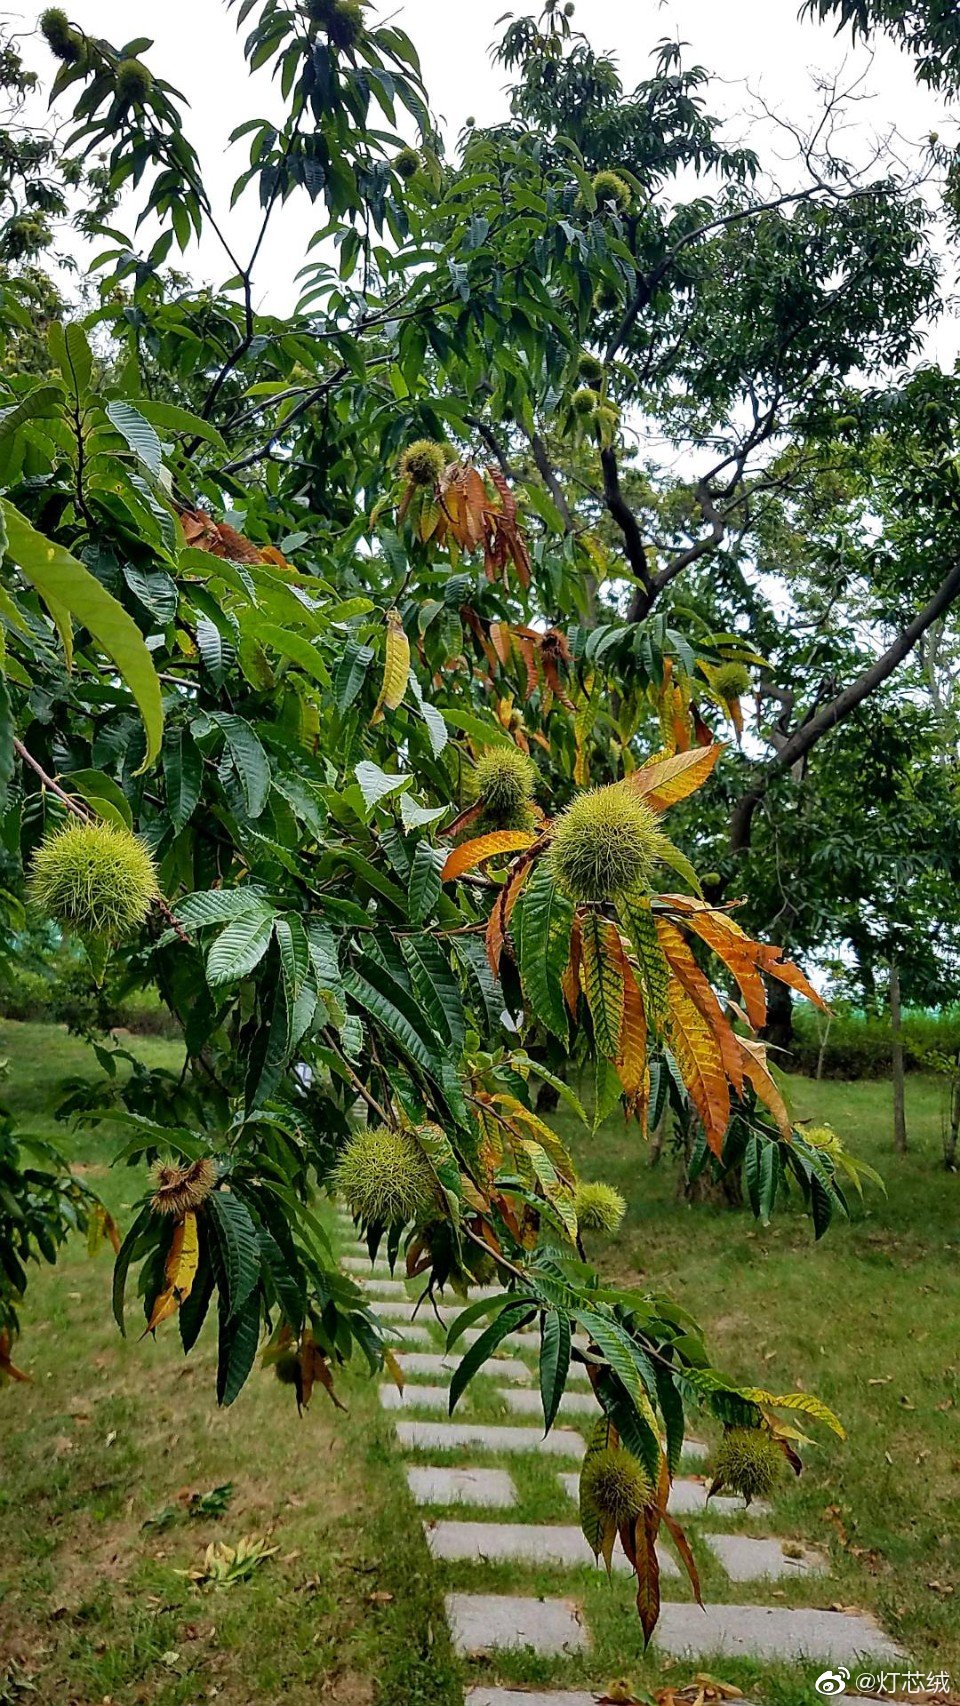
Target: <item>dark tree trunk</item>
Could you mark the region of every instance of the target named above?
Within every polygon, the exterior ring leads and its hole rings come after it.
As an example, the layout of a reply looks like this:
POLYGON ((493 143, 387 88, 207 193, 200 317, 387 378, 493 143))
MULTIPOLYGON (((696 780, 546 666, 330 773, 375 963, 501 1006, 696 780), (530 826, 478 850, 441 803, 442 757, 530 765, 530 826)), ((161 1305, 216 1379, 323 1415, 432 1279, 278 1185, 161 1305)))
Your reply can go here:
POLYGON ((548 1083, 541 1083, 536 1096, 536 1110, 539 1114, 555 1112, 560 1102, 560 1092, 552 1085, 548 1083))
POLYGON ((784 1051, 775 1056, 776 1064, 786 1069, 791 1065, 790 1053, 793 1042, 793 999, 790 987, 774 979, 767 979, 767 996, 768 1000, 767 1021, 760 1033, 764 1041, 774 1049, 784 1051))
POLYGON ((902 1154, 907 1151, 907 1135, 905 1113, 905 1089, 904 1056, 901 1023, 901 995, 899 966, 897 960, 892 960, 890 969, 889 1004, 892 1042, 893 1116, 893 1139, 895 1152, 902 1154))

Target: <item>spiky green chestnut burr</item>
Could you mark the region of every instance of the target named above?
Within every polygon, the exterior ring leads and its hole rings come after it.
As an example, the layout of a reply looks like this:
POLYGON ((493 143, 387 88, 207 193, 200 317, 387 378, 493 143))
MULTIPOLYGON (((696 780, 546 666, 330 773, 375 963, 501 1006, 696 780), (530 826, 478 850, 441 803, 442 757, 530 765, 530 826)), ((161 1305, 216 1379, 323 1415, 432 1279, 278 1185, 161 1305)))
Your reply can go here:
POLYGON ((34 858, 29 881, 30 897, 43 913, 68 929, 109 940, 124 938, 143 922, 158 891, 156 871, 151 856, 141 841, 128 830, 107 822, 74 822, 44 838, 34 858))
POLYGON ((357 46, 364 32, 364 19, 361 5, 355 0, 307 0, 306 10, 312 21, 324 29, 332 45, 343 50, 357 46))
POLYGON ((148 68, 140 61, 133 57, 120 62, 117 69, 117 87, 119 95, 129 104, 141 103, 152 86, 152 76, 148 68))
POLYGON ((579 355, 577 367, 579 377, 584 381, 585 385, 593 387, 600 383, 603 377, 604 369, 603 364, 597 356, 590 352, 584 351, 579 355))
POLYGON ((592 180, 592 186, 599 204, 613 202, 619 211, 625 211, 633 197, 629 184, 616 172, 609 170, 597 172, 592 180))
POLYGON ((514 746, 490 747, 480 755, 466 783, 468 799, 482 802, 483 808, 480 821, 472 827, 475 834, 489 830, 530 829, 534 821, 533 797, 537 771, 532 759, 514 746))
POLYGON ((736 699, 749 691, 751 684, 750 672, 744 664, 733 661, 721 665, 712 675, 712 684, 719 696, 728 701, 736 699))
POLYGON ((412 442, 404 451, 400 459, 399 470, 402 477, 421 487, 435 486, 440 478, 447 461, 447 454, 444 446, 432 440, 424 439, 412 442))
POLYGON ((576 1186, 574 1196, 574 1207, 580 1231, 613 1233, 618 1230, 626 1211, 626 1200, 611 1186, 600 1181, 580 1181, 576 1186))
POLYGON ((419 152, 410 146, 399 151, 393 160, 393 167, 400 177, 408 181, 413 178, 420 169, 422 161, 419 152))
POLYGON ((385 1226, 403 1225, 426 1215, 436 1206, 436 1185, 427 1158, 412 1132, 381 1126, 361 1128, 351 1136, 341 1154, 333 1175, 334 1187, 345 1199, 354 1215, 366 1224, 385 1226))
POLYGON ((555 879, 566 896, 575 902, 596 904, 626 893, 650 890, 656 862, 665 844, 655 813, 626 784, 618 783, 580 793, 555 821, 549 857, 555 879))
POLYGON ((594 1511, 608 1521, 620 1525, 634 1520, 653 1498, 652 1486, 641 1464, 631 1453, 618 1446, 609 1446, 587 1458, 581 1471, 580 1490, 581 1511, 594 1511))
POLYGON ((575 391, 570 401, 570 407, 573 414, 578 417, 583 418, 591 416, 601 404, 601 399, 599 393, 588 385, 575 391))
POLYGON ((765 1428, 734 1427, 726 1430, 717 1448, 713 1462, 714 1484, 725 1486, 740 1494, 748 1504, 754 1499, 768 1496, 776 1487, 783 1476, 785 1461, 782 1451, 771 1433, 765 1428))
POLYGON ((60 7, 52 7, 45 10, 40 17, 40 30, 51 52, 64 63, 76 63, 81 56, 83 49, 83 40, 79 32, 70 25, 66 12, 60 7))

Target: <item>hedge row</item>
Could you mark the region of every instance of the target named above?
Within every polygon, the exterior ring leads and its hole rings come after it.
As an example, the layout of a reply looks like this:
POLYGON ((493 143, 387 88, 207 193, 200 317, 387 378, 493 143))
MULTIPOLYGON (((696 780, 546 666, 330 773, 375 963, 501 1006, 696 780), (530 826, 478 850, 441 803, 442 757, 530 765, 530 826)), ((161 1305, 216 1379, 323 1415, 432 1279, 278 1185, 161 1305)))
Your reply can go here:
MULTIPOLYGON (((842 1079, 877 1078, 888 1076, 892 1069, 892 1045, 890 1025, 887 1017, 840 1011, 834 1013, 827 1037, 822 1070, 823 1076, 842 1079)), ((960 1007, 955 1006, 935 1013, 918 1010, 905 1012, 902 1027, 905 1067, 910 1071, 931 1069, 930 1054, 935 1053, 955 1057, 960 1049, 960 1007)), ((826 1019, 798 1006, 794 1013, 794 1039, 790 1069, 812 1075, 816 1073, 826 1019)))

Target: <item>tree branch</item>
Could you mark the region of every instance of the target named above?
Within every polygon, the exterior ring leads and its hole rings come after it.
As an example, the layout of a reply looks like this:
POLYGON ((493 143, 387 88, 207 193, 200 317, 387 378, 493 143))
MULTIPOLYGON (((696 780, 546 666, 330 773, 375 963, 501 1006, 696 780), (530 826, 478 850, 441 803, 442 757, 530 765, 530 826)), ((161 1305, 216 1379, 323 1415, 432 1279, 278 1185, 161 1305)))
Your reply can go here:
POLYGON ((841 723, 888 679, 926 633, 960 594, 960 563, 945 578, 931 599, 881 656, 788 737, 735 808, 731 819, 730 850, 737 854, 750 846, 753 817, 775 777, 801 760, 823 736, 841 723))
MULTIPOLYGON (((601 448, 600 457, 604 487, 604 498, 608 511, 620 530, 629 564, 641 586, 642 590, 638 597, 646 595, 647 601, 642 613, 646 614, 655 597, 653 578, 651 577, 642 535, 639 525, 623 494, 620 484, 616 454, 612 447, 601 448)), ((631 620, 640 620, 631 611, 631 620)))

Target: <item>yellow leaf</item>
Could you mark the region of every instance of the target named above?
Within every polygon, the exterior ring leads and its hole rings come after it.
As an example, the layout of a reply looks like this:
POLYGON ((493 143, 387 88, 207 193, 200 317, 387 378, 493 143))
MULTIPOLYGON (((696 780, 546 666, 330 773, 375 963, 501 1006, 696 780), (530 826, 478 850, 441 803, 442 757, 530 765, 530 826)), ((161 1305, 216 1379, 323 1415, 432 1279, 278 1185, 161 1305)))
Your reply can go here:
POLYGON ((741 991, 750 1023, 758 1030, 766 1021, 766 991, 756 963, 763 947, 752 940, 726 912, 690 897, 669 895, 660 897, 672 910, 683 913, 690 928, 714 951, 734 977, 741 991))
POLYGON ((759 1098, 767 1107, 773 1115, 783 1136, 789 1141, 792 1134, 792 1123, 788 1110, 781 1094, 767 1067, 765 1045, 758 1040, 738 1036, 737 1040, 743 1056, 744 1073, 759 1098))
POLYGON ((527 831, 494 831, 463 843, 450 853, 441 871, 442 881, 449 881, 473 869, 485 860, 496 855, 525 850, 537 840, 537 835, 527 831))
POLYGON ((384 709, 396 710, 402 701, 408 684, 410 665, 410 647, 398 609, 392 609, 387 612, 384 671, 380 692, 371 723, 378 723, 382 718, 384 709))
POLYGON ((191 1291, 199 1264, 199 1244, 197 1215, 189 1210, 175 1227, 164 1271, 165 1288, 155 1299, 145 1332, 153 1331, 163 1321, 175 1313, 191 1291))
POLYGON ((631 1110, 637 1112, 644 1125, 650 1078, 647 1054, 647 1024, 641 993, 631 968, 627 963, 624 967, 624 1002, 617 1071, 631 1110))
POLYGON ((723 749, 722 743, 715 743, 708 747, 697 747, 645 765, 632 773, 628 779, 629 785, 643 795, 653 809, 661 811, 694 793, 706 780, 714 768, 723 749))
POLYGON ((709 981, 696 962, 688 943, 676 926, 661 916, 657 916, 656 927, 661 947, 671 969, 712 1030, 719 1046, 725 1072, 738 1094, 742 1094, 744 1070, 742 1056, 731 1026, 709 981))
POLYGON ((714 1154, 720 1155, 730 1115, 729 1088, 718 1041, 712 1029, 679 981, 671 980, 668 991, 669 1011, 668 1033, 675 1058, 690 1097, 703 1124, 708 1145, 714 1154))
POLYGON ((759 1405, 769 1404, 774 1407, 797 1411, 823 1423, 829 1427, 842 1439, 846 1439, 846 1431, 834 1412, 819 1399, 807 1393, 794 1391, 779 1395, 775 1395, 763 1389, 746 1389, 741 1391, 741 1396, 759 1405))

